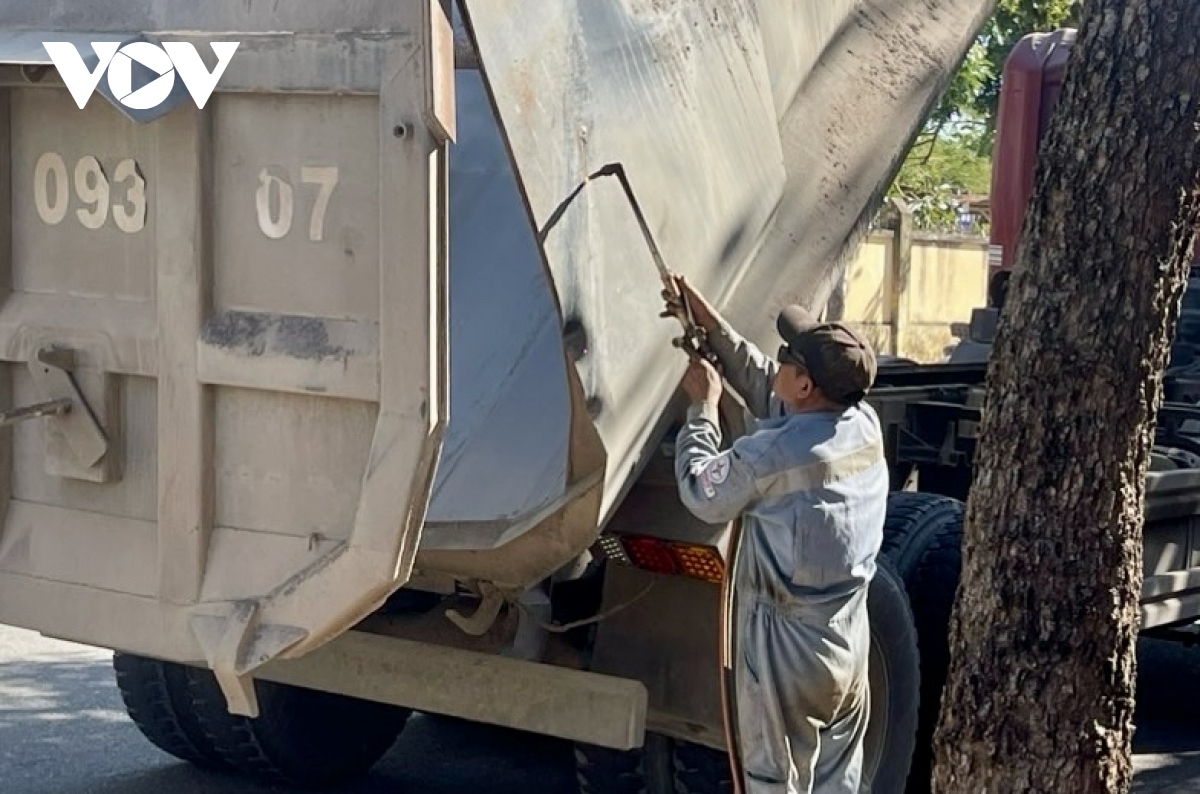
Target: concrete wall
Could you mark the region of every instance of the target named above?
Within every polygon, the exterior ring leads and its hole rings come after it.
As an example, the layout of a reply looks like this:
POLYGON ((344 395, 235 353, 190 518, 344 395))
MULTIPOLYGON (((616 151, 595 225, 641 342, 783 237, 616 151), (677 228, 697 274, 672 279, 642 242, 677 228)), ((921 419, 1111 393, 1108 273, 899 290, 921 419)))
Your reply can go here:
POLYGON ((861 245, 857 258, 848 266, 843 318, 865 332, 880 354, 892 354, 928 363, 944 359, 946 347, 956 341, 950 325, 969 322, 972 309, 986 304, 987 258, 987 240, 983 238, 913 234, 897 229, 873 234, 861 245))

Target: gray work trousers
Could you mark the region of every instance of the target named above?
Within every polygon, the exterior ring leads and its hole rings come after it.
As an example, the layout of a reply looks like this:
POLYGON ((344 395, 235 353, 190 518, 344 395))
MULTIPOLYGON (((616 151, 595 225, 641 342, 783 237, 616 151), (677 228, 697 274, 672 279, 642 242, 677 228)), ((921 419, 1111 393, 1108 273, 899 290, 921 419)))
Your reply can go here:
POLYGON ((864 738, 869 717, 869 691, 867 671, 870 638, 866 598, 859 597, 829 620, 814 620, 812 616, 797 615, 785 607, 751 596, 750 603, 741 609, 740 660, 736 686, 739 741, 745 773, 744 794, 858 794, 862 774, 864 738))

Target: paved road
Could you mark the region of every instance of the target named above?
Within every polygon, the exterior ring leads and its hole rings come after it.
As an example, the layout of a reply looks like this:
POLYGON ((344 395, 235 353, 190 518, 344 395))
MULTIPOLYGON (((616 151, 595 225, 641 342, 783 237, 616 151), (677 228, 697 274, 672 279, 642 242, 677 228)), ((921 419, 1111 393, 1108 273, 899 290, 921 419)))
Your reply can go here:
MULTIPOLYGON (((146 742, 126 718, 114 686, 107 652, 44 639, 32 633, 0 627, 0 791, 7 794, 261 794, 273 791, 238 779, 203 774, 162 754, 146 742)), ((448 720, 418 717, 366 782, 347 790, 347 794, 463 794, 470 791, 494 794, 574 794, 573 773, 569 749, 560 742, 448 720)), ((1200 651, 1149 641, 1142 643, 1135 794, 1183 794, 1200 788, 1200 651)))

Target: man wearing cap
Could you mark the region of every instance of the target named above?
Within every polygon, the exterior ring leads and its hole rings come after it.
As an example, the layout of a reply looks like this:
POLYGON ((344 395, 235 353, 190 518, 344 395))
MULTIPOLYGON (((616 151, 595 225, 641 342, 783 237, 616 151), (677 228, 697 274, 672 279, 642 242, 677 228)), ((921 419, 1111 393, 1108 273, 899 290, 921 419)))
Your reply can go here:
POLYGON ((721 364, 724 376, 759 420, 756 429, 722 452, 718 413, 722 378, 708 362, 693 358, 682 384, 691 401, 687 419, 676 440, 676 475, 682 502, 700 519, 717 525, 743 516, 743 531, 737 576, 739 658, 736 674, 738 734, 747 794, 853 794, 859 791, 869 706, 867 671, 869 635, 866 599, 881 544, 889 483, 879 419, 863 399, 876 378, 876 361, 869 344, 844 324, 819 322, 800 306, 787 307, 776 319, 784 343, 775 362, 742 337, 680 276, 674 278, 721 364))

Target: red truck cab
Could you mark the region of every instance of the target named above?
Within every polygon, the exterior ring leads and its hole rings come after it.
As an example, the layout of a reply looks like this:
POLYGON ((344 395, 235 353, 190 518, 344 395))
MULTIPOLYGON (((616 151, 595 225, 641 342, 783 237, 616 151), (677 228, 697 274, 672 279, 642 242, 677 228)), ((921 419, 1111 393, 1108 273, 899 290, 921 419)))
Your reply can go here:
POLYGON ((1007 277, 996 278, 1013 267, 1025 215, 1033 190, 1039 144, 1048 129, 1053 109, 1060 95, 1069 55, 1075 40, 1075 31, 1071 29, 1027 35, 1014 48, 1006 62, 1002 77, 993 163, 991 193, 992 214, 989 253, 989 305, 997 305, 994 293, 1003 291, 1002 286, 1007 277))
MULTIPOLYGON (((988 308, 974 314, 969 342, 990 344, 994 334, 998 311, 1002 305, 1010 271, 1014 267, 1026 212, 1033 193, 1039 145, 1048 130, 1054 108, 1061 93, 1069 58, 1076 38, 1076 30, 1061 29, 1055 32, 1029 34, 1016 45, 1006 61, 1002 77, 992 172, 991 199, 992 210, 988 268, 988 308)), ((1177 329, 1169 369, 1200 367, 1200 269, 1193 268, 1177 329)), ((967 344, 958 357, 981 357, 986 353, 967 344)), ((1200 263, 1200 250, 1198 246, 1195 261, 1200 263)))

